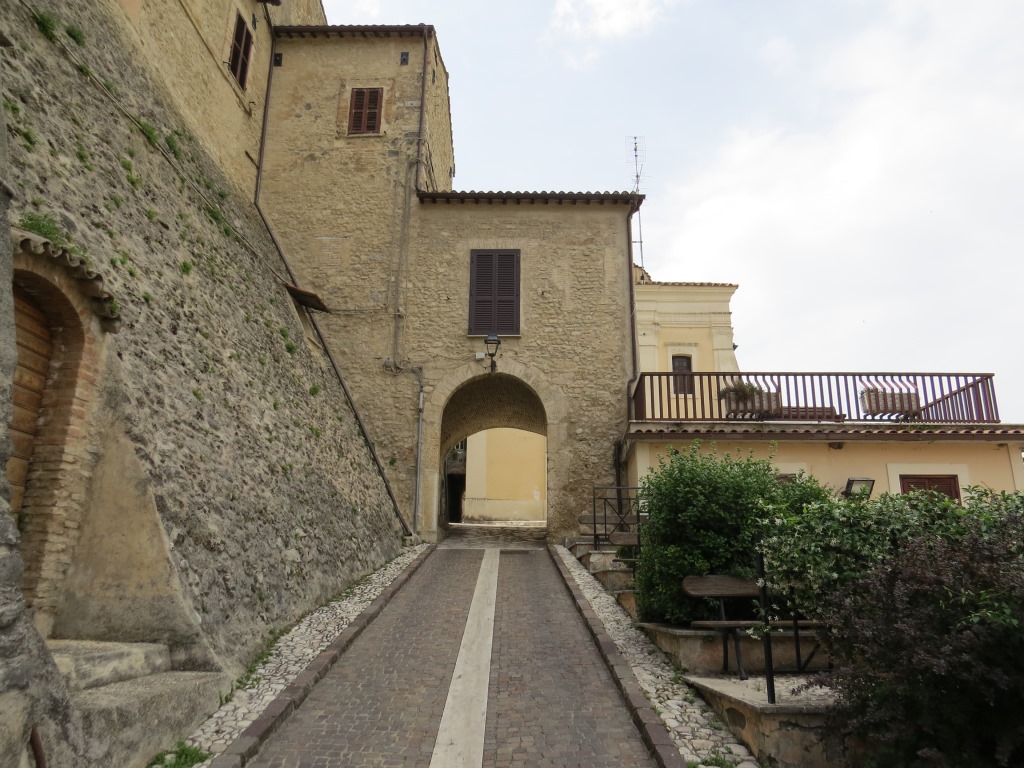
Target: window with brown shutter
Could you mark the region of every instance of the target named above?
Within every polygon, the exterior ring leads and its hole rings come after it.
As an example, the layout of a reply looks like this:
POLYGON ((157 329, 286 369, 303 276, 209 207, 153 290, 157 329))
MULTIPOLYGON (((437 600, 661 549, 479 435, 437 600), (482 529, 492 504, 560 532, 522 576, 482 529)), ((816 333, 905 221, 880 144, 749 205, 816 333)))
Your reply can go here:
MULTIPOLYGON (((689 375, 677 375, 673 377, 673 390, 676 395, 690 395, 694 394, 694 390, 693 377, 689 375)), ((689 355, 672 355, 672 369, 675 374, 692 374, 692 357, 689 355)))
POLYGON ((228 64, 231 72, 241 88, 245 90, 253 41, 252 33, 240 13, 236 19, 234 34, 232 40, 230 56, 228 64))
POLYGON ((930 490, 939 492, 955 500, 960 500, 960 489, 957 475, 900 475, 901 493, 907 493, 913 490, 930 490))
POLYGON ((473 250, 471 254, 469 323, 469 335, 486 335, 492 333, 499 335, 520 335, 520 250, 497 250, 493 251, 473 250))
POLYGON ((351 95, 349 117, 349 134, 380 134, 381 122, 381 113, 383 101, 383 88, 353 88, 351 95))

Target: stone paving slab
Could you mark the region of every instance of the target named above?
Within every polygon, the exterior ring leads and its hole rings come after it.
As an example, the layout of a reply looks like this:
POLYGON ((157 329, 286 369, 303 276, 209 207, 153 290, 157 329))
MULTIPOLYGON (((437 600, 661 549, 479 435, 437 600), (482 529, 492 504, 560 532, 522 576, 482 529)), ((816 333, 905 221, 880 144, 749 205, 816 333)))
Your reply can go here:
POLYGON ((249 765, 255 768, 428 767, 450 683, 482 557, 482 550, 434 551, 386 607, 345 652, 331 669, 249 765))
POLYGON ((623 701, 587 629, 572 604, 547 550, 502 551, 500 562, 483 768, 549 768, 577 766, 590 768, 645 767, 654 765, 623 701))

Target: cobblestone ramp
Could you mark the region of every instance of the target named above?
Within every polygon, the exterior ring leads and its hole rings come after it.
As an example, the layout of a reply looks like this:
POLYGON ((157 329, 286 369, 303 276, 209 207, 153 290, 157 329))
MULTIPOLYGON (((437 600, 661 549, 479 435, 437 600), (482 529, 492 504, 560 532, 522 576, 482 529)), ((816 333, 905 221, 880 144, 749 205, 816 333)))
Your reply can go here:
POLYGON ((571 602, 547 550, 501 553, 483 766, 487 768, 550 767, 609 768, 654 765, 587 630, 571 602))
POLYGON ((488 768, 623 767, 654 766, 584 625, 572 605, 546 550, 525 548, 524 543, 487 539, 472 550, 464 539, 459 546, 436 550, 269 742, 250 765, 260 768, 396 767, 430 767, 485 549, 499 548, 495 613, 482 764, 488 768))
POLYGON ((440 719, 444 708, 482 557, 481 550, 435 552, 359 637, 279 731, 273 735, 250 766, 261 768, 341 768, 429 766, 440 719))

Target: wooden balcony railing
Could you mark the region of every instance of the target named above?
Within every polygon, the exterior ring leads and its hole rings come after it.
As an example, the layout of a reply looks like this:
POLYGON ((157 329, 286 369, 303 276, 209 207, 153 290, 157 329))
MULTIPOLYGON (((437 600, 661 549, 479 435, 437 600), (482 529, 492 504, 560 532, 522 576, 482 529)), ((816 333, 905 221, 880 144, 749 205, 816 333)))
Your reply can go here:
POLYGON ((728 421, 753 420, 768 421, 849 422, 999 423, 992 374, 896 373, 641 373, 633 392, 630 415, 633 421, 728 421))

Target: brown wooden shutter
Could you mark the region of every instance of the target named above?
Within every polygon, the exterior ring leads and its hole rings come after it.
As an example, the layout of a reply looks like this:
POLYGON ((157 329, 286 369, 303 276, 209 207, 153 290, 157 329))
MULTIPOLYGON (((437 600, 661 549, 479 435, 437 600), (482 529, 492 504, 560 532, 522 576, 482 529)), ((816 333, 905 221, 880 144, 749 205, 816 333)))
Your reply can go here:
POLYGON ((507 252, 496 254, 497 260, 495 279, 495 327, 498 335, 519 335, 519 315, 520 301, 519 278, 519 252, 507 252))
POLYGON ((933 490, 944 494, 955 500, 961 500, 958 478, 956 475, 900 475, 901 493, 907 493, 913 490, 933 490))
POLYGON ((380 129, 380 114, 382 95, 382 89, 368 89, 366 102, 365 132, 372 133, 377 133, 380 129))
POLYGON ((374 133, 379 133, 381 126, 381 112, 383 104, 383 88, 358 88, 352 90, 350 105, 349 134, 374 133))
POLYGON ((230 70, 238 83, 244 89, 246 85, 253 39, 252 34, 242 16, 238 14, 236 22, 232 43, 229 65, 230 70))
POLYGON ((520 251, 471 251, 469 335, 484 335, 495 333, 499 335, 518 335, 520 326, 520 251))

